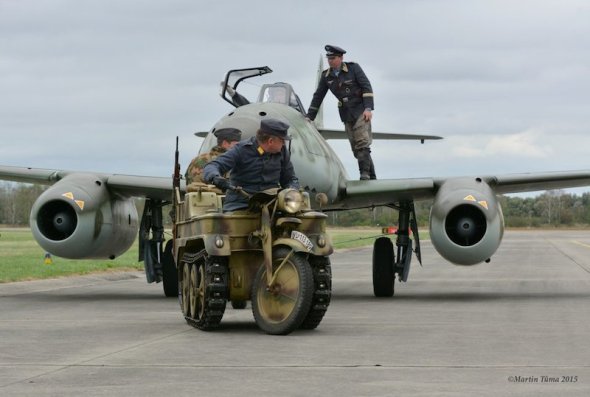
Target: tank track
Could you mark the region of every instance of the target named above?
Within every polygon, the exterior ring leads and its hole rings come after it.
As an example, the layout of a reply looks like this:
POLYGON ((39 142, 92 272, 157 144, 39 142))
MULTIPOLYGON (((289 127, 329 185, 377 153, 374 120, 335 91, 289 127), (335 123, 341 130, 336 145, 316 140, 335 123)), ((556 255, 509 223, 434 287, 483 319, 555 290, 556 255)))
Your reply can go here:
POLYGON ((310 256, 309 260, 312 267, 315 291, 314 290, 311 308, 300 327, 302 329, 311 330, 317 328, 324 316, 327 310, 331 300, 332 280, 331 265, 328 257, 314 257, 310 256))
POLYGON ((210 257, 205 254, 200 256, 200 261, 204 261, 206 282, 205 301, 205 310, 202 318, 198 319, 185 316, 186 322, 190 325, 201 330, 211 330, 218 327, 223 317, 229 295, 228 291, 228 267, 227 258, 223 257, 210 257))

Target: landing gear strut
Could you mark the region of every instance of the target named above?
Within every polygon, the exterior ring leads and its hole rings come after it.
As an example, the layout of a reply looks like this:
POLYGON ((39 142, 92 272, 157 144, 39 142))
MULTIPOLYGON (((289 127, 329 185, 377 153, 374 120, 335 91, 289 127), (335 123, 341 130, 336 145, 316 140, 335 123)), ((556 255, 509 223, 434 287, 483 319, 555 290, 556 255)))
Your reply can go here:
POLYGON ((162 207, 167 203, 163 201, 159 200, 146 199, 139 232, 139 260, 144 262, 146 277, 148 283, 158 282, 163 282, 163 288, 166 297, 178 297, 178 279, 176 267, 172 251, 172 240, 168 241, 165 249, 162 248, 165 240, 162 212, 162 207))
POLYGON ((416 240, 416 247, 414 251, 419 262, 421 263, 421 258, 419 238, 414 205, 413 201, 408 201, 392 207, 398 209, 399 214, 398 223, 397 238, 395 244, 397 248, 397 255, 395 255, 392 241, 387 237, 381 237, 376 240, 374 244, 373 257, 373 288, 375 297, 390 297, 394 295, 394 290, 395 274, 397 274, 400 281, 406 282, 408 278, 412 254, 412 240, 409 236, 411 230, 416 240))

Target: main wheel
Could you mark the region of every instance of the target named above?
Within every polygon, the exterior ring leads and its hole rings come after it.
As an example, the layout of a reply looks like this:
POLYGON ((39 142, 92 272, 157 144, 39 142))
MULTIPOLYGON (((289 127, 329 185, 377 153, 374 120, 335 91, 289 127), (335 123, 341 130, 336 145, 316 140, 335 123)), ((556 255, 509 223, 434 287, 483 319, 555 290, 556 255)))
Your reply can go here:
POLYGON ((163 287, 164 293, 166 297, 177 297, 179 292, 178 287, 179 287, 178 280, 178 273, 176 268, 172 250, 173 249, 172 240, 168 240, 165 247, 162 257, 163 287))
POLYGON ((393 242, 387 237, 380 237, 374 242, 373 257, 373 285, 374 295, 377 297, 390 297, 394 295, 394 282, 395 282, 393 265, 394 259, 393 242))
POLYGON ((247 301, 245 300, 235 300, 230 302, 233 309, 240 310, 245 309, 247 306, 247 301))
POLYGON ((252 309, 257 325, 268 334, 283 335, 287 334, 298 328, 306 317, 310 310, 314 289, 312 270, 304 255, 292 252, 289 248, 280 247, 273 250, 273 256, 272 260, 274 281, 269 287, 267 283, 266 267, 261 266, 257 273, 253 284, 252 297, 252 309))

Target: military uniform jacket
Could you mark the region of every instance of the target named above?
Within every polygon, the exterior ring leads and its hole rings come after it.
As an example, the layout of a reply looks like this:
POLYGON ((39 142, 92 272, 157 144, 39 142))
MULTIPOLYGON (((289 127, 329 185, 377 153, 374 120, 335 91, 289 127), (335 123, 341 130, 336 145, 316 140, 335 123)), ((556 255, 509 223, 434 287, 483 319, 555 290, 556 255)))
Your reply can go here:
POLYGON ((200 155, 193 159, 189 165, 185 174, 185 177, 187 185, 193 182, 205 182, 203 178, 203 170, 206 164, 213 160, 222 154, 227 150, 220 146, 215 146, 208 152, 200 155))
MULTIPOLYGON (((230 182, 233 186, 240 187, 248 193, 252 193, 272 188, 283 187, 299 188, 299 182, 294 172, 289 153, 284 145, 280 153, 268 153, 259 148, 256 138, 252 137, 237 144, 231 149, 205 166, 204 173, 204 180, 210 182, 214 177, 222 175, 231 170, 230 182)), ((223 211, 230 211, 247 208, 249 200, 239 193, 229 190, 228 189, 224 203, 223 211)))
POLYGON ((313 96, 307 115, 311 120, 315 119, 320 106, 328 90, 328 89, 335 95, 339 102, 338 102, 340 117, 343 122, 354 122, 361 116, 365 109, 374 109, 373 93, 371 85, 360 65, 351 62, 347 63, 343 62, 338 76, 330 69, 325 70, 322 74, 319 81, 318 86, 313 96))

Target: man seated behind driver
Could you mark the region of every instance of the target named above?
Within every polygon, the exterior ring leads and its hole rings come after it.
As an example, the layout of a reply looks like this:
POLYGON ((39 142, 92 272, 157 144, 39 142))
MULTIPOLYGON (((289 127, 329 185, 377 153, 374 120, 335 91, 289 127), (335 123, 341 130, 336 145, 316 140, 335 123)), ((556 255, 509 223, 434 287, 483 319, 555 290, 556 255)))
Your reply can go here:
MULTIPOLYGON (((230 184, 235 187, 240 187, 246 192, 250 194, 272 188, 299 188, 299 182, 295 174, 289 153, 285 146, 285 141, 292 139, 287 133, 289 125, 279 120, 270 118, 261 121, 260 127, 255 136, 240 142, 234 147, 205 166, 204 171, 204 180, 217 186, 223 190, 230 184), (230 170, 230 182, 222 178, 230 170)), ((224 212, 244 209, 248 208, 248 199, 241 193, 228 189, 223 207, 224 212)))
POLYGON ((217 145, 212 148, 209 152, 200 155, 193 159, 189 165, 185 174, 186 184, 188 185, 193 182, 204 182, 203 175, 203 169, 205 165, 227 151, 240 141, 242 132, 240 130, 233 128, 222 128, 217 130, 213 133, 217 139, 217 145))

